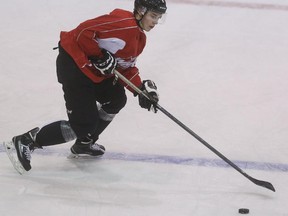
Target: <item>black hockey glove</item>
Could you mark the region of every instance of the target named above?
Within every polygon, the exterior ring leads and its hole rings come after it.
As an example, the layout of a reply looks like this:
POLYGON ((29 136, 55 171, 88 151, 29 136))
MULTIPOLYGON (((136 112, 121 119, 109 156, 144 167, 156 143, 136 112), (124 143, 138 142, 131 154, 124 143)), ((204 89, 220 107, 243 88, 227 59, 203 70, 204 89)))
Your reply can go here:
POLYGON ((109 75, 113 74, 114 71, 117 65, 117 62, 113 55, 108 51, 104 49, 102 49, 103 57, 101 58, 93 57, 93 56, 89 58, 94 67, 101 72, 102 75, 109 75))
POLYGON ((157 91, 157 88, 154 82, 150 80, 143 80, 141 89, 146 95, 148 95, 149 99, 144 96, 145 95, 139 94, 138 97, 139 101, 139 105, 143 108, 153 111, 155 114, 157 111, 156 104, 158 103, 159 99, 159 95, 157 91))

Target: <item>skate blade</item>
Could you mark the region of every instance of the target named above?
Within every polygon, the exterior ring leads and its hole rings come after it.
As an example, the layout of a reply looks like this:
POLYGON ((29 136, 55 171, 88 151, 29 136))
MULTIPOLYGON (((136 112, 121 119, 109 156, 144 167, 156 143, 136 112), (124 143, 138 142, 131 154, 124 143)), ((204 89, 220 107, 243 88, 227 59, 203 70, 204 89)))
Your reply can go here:
POLYGON ((11 162, 16 171, 21 175, 23 175, 24 171, 25 173, 26 171, 18 159, 17 153, 14 145, 12 141, 7 141, 9 142, 3 142, 3 144, 9 159, 10 159, 11 162))
POLYGON ((85 154, 75 154, 71 153, 71 154, 67 156, 67 159, 96 159, 102 157, 102 155, 96 156, 89 155, 85 154))

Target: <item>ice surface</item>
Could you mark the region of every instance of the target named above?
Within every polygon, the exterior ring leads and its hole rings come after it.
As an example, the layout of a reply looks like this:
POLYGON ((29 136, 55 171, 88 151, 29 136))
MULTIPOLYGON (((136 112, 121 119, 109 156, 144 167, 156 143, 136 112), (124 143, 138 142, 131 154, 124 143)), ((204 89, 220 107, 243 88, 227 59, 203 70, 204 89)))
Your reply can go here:
MULTIPOLYGON (((127 91, 128 103, 126 107, 103 134, 100 141, 107 149, 107 153, 103 158, 95 160, 67 160, 71 143, 35 151, 32 160, 32 171, 21 176, 14 170, 1 145, 0 150, 0 216, 7 216, 53 216, 57 215, 82 216, 145 216, 149 215, 182 216, 227 216, 238 215, 238 208, 250 208, 250 215, 265 216, 288 216, 286 205, 288 198, 288 156, 288 123, 288 70, 288 8, 287 1, 274 0, 224 1, 168 0, 168 12, 165 24, 148 33, 147 47, 137 63, 143 78, 153 79, 159 88, 161 105, 254 178, 271 182, 276 187, 276 193, 257 186, 228 166, 218 157, 160 112, 155 115, 140 108, 136 99, 127 91)), ((129 10, 133 9, 133 1, 124 0, 86 1, 75 0, 23 1, 10 0, 2 2, 0 12, 1 35, 0 72, 1 85, 0 96, 1 109, 0 116, 1 141, 9 140, 12 136, 66 117, 61 87, 56 81, 55 64, 57 52, 51 49, 57 45, 60 30, 70 30, 83 21, 109 12, 117 7, 129 10)))

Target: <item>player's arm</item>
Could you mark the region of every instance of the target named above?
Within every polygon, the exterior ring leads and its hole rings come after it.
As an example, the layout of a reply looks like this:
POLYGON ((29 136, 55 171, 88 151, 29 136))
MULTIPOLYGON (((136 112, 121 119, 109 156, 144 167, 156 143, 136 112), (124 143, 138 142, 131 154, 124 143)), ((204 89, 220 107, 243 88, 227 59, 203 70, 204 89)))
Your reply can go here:
POLYGON ((130 68, 124 72, 121 73, 138 88, 142 90, 145 94, 149 96, 149 98, 148 98, 143 95, 136 92, 129 86, 124 82, 121 79, 120 81, 122 84, 134 94, 134 96, 138 96, 139 104, 142 108, 146 109, 149 111, 157 112, 156 105, 157 104, 159 100, 159 96, 156 85, 153 81, 149 80, 145 80, 141 81, 137 67, 132 67, 130 68))

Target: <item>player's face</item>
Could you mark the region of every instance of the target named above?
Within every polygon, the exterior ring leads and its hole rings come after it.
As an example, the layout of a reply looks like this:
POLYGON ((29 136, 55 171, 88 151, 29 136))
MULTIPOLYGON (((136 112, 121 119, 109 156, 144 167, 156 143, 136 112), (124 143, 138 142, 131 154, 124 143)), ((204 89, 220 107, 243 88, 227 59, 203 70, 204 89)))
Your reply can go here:
POLYGON ((148 11, 144 16, 141 21, 141 25, 143 29, 144 30, 148 32, 149 31, 155 27, 155 25, 157 25, 162 18, 163 14, 157 13, 158 12, 148 11))

